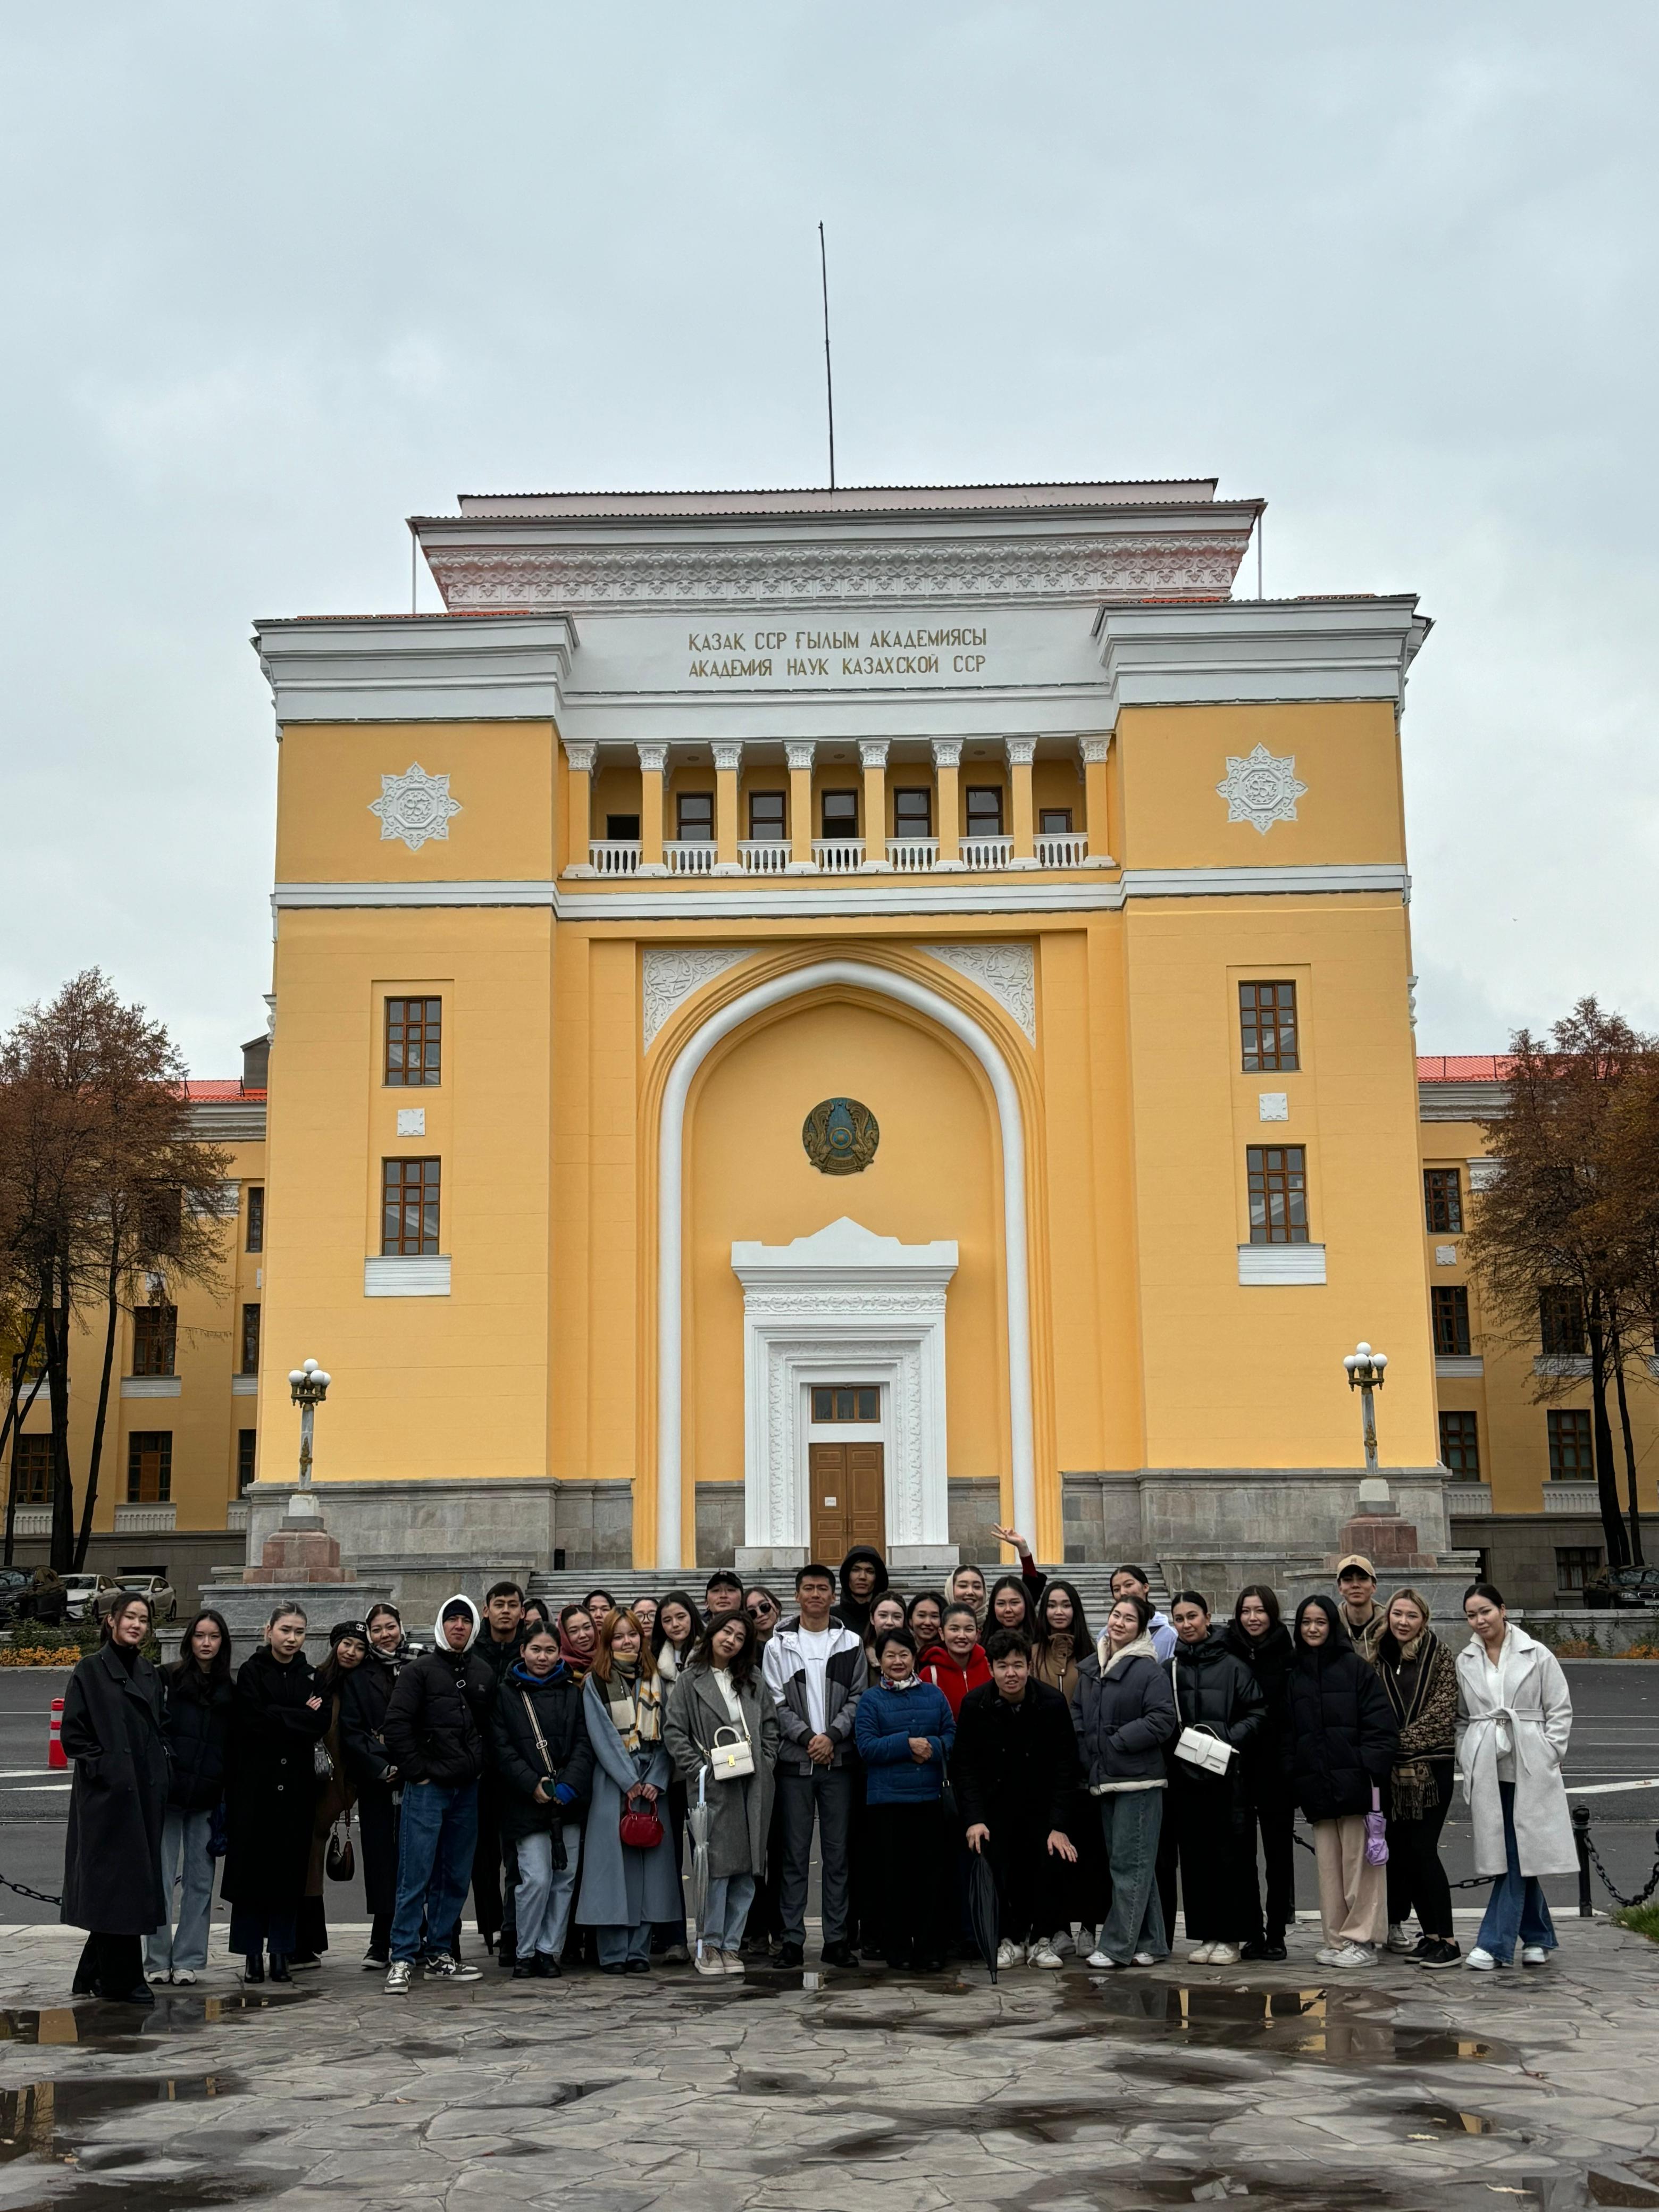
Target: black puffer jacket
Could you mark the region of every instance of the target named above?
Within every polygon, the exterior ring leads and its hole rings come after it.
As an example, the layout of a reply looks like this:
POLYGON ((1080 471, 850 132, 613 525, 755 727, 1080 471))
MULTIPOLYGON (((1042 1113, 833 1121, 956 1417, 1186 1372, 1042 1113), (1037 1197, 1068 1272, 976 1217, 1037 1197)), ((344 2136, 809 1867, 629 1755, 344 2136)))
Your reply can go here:
POLYGON ((444 1639, 442 1611, 434 1629, 439 1648, 422 1655, 401 1672, 387 1704, 383 1732, 386 1749, 404 1783, 463 1786, 477 1779, 483 1771, 489 1722, 498 1686, 491 1668, 470 1649, 477 1632, 478 1613, 465 1599, 474 1626, 466 1648, 456 1652, 444 1639))
POLYGON ((1264 1696, 1250 1669, 1231 1653, 1223 1636, 1214 1632, 1200 1644, 1177 1644, 1174 1662, 1174 1693, 1179 1728, 1197 1727, 1234 1745, 1237 1753, 1224 1777, 1212 1777, 1174 1755, 1172 1741, 1169 1752, 1169 1770, 1173 1784, 1201 1789, 1221 1787, 1236 1793, 1242 1790, 1243 1754, 1261 1729, 1265 1717, 1264 1696))
POLYGON ((384 1740, 386 1711, 398 1677, 416 1656, 402 1644, 389 1660, 372 1647, 362 1663, 343 1676, 341 1692, 339 1735, 348 1776, 361 1789, 365 1784, 386 1785, 392 1764, 384 1740))
POLYGON ((1263 1695, 1263 1723, 1244 1748, 1244 1779, 1251 1804, 1259 1806, 1283 1798, 1286 1791, 1285 1750, 1288 1725, 1287 1682, 1295 1656, 1289 1632, 1281 1623, 1272 1625, 1261 1638, 1250 1638, 1235 1620, 1224 1632, 1228 1650, 1251 1672, 1263 1695))
POLYGON ((1092 1788, 1113 1781, 1163 1782, 1165 1775, 1163 1747, 1178 1733, 1169 1670, 1157 1659, 1149 1634, 1144 1634, 1109 1662, 1109 1672, 1103 1672, 1097 1648, 1080 1661, 1071 1709, 1086 1784, 1092 1788))
POLYGON ((161 1672, 165 1697, 163 1732, 172 1764, 168 1803, 188 1811, 212 1810, 224 1796, 232 1715, 235 1699, 234 1684, 228 1674, 217 1680, 206 1676, 192 1659, 187 1657, 161 1672))
POLYGON ((562 1821, 579 1818, 590 1799, 595 1759, 584 1719, 581 1685, 562 1662, 539 1681, 518 1664, 506 1673, 491 1718, 491 1742, 498 1784, 498 1821, 501 1834, 514 1839, 552 1829, 556 1812, 562 1821), (559 1799, 556 1804, 535 1802, 538 1784, 559 1799), (544 1765, 537 1736, 538 1725, 549 1764, 544 1765))
POLYGON ((950 1762, 950 1776, 963 1828, 982 1822, 994 1834, 1010 1829, 1070 1832, 1077 1802, 1079 1765, 1077 1746, 1067 1704, 1058 1691, 1032 1680, 1018 1704, 1004 1699, 994 1681, 969 1691, 962 1700, 950 1762))
POLYGON ((1398 1738, 1397 1723, 1376 1673, 1351 1646, 1332 1601, 1313 1596, 1298 1607, 1297 1628, 1311 1606, 1323 1611, 1331 1623, 1330 1637, 1322 1645, 1308 1646, 1297 1637, 1294 1663, 1288 1677, 1288 1723, 1285 1760, 1293 1795, 1309 1820, 1321 1820, 1370 1811, 1374 1785, 1386 1794, 1398 1738))

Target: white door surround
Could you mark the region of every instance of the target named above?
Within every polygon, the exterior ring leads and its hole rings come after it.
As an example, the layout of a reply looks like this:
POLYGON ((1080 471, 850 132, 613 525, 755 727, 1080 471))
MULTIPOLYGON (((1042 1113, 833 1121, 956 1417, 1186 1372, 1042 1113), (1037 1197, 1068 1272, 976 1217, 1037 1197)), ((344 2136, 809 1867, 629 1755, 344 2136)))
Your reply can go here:
POLYGON ((711 1016, 683 1045, 665 1080, 661 1104, 658 1158, 658 1365, 657 1567, 673 1570, 683 1565, 683 1274, 684 1122, 690 1084, 713 1048, 746 1022, 793 997, 832 986, 852 987, 889 997, 936 1021, 974 1054, 991 1085, 998 1112, 1003 1173, 1003 1214, 1012 1502, 1016 1526, 1035 1525, 1035 1468, 1023 1121, 1018 1089, 1002 1053, 988 1033, 944 996, 908 978, 870 963, 835 958, 791 970, 744 992, 711 1016))
POLYGON ((945 1374, 946 1290, 959 1260, 953 1240, 913 1246, 873 1234, 844 1215, 819 1232, 781 1248, 734 1242, 731 1259, 744 1292, 745 1546, 755 1548, 801 1547, 810 1541, 808 1439, 811 1385, 850 1381, 879 1386, 883 1419, 879 1424, 841 1426, 837 1440, 879 1437, 884 1443, 886 1546, 943 1546, 949 1541, 945 1374))

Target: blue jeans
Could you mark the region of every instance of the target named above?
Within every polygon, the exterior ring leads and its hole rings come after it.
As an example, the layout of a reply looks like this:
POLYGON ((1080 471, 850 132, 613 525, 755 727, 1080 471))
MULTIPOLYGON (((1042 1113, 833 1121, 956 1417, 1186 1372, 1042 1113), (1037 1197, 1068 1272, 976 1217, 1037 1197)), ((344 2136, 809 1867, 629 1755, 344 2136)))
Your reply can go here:
POLYGON ((1517 1936, 1522 1946, 1554 1949, 1558 1944, 1541 1884, 1537 1878, 1521 1875, 1514 1820, 1514 1784, 1500 1781, 1498 1785, 1504 1818, 1507 1870, 1494 1884, 1477 1939, 1478 1946, 1501 1964, 1511 1963, 1517 1936))
POLYGON ((757 1881, 752 1873, 711 1879, 700 1937, 703 1947, 736 1953, 742 1941, 743 1930, 756 1893, 757 1881))
POLYGON ((212 1810, 192 1811, 169 1803, 165 1813, 161 1849, 163 1881, 171 1919, 176 1881, 180 1890, 176 1929, 164 1923, 145 1938, 144 1961, 146 1973, 153 1975, 179 1970, 201 1971, 206 1966, 215 1863, 206 1850, 213 1819, 212 1810))
POLYGON ((1158 1841, 1163 1820, 1163 1790, 1109 1792, 1097 1799, 1112 1885, 1111 1907, 1100 1936, 1100 1950, 1120 1964, 1128 1964, 1139 1952, 1163 1960, 1170 1954, 1156 1880, 1158 1841))
POLYGON ((653 1927, 650 1922, 643 1922, 632 1928, 623 1925, 597 1925, 594 1929, 599 1961, 602 1966, 623 1964, 629 1960, 649 1960, 653 1927))
POLYGON ((447 1950, 459 1923, 471 1880, 477 1829, 477 1784, 405 1784, 402 1793, 397 1898, 391 1936, 391 1960, 414 1963, 422 1954, 422 1941, 428 1954, 447 1950))
POLYGON ((563 1948, 578 1874, 582 1831, 580 1822, 569 1820, 560 1823, 565 1863, 562 1869, 553 1866, 552 1839, 549 1831, 520 1837, 516 1843, 518 1876, 514 1893, 517 1957, 527 1960, 538 1953, 557 1959, 563 1948))

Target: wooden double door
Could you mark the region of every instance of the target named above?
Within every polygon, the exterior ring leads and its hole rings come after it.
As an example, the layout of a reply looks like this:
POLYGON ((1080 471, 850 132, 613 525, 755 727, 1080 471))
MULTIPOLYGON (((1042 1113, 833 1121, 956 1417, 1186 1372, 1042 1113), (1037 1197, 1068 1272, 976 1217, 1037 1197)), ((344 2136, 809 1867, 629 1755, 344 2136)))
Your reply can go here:
POLYGON ((885 1548, 884 1447, 878 1437, 859 1434, 860 1428, 879 1425, 879 1393, 873 1386, 816 1386, 811 1392, 811 1416, 815 1427, 846 1425, 846 1437, 808 1443, 811 1557, 836 1566, 851 1546, 863 1542, 885 1548))

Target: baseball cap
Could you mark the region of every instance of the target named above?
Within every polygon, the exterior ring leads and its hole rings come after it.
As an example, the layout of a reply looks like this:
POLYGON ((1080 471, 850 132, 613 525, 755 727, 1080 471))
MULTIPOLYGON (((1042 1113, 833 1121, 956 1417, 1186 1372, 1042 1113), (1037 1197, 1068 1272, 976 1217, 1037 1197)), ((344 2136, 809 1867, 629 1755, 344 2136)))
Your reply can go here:
POLYGON ((1335 1572, 1339 1580, 1344 1571, 1352 1568, 1358 1568, 1375 1580, 1375 1570, 1370 1559, 1363 1554, 1347 1554, 1338 1561, 1335 1572))

